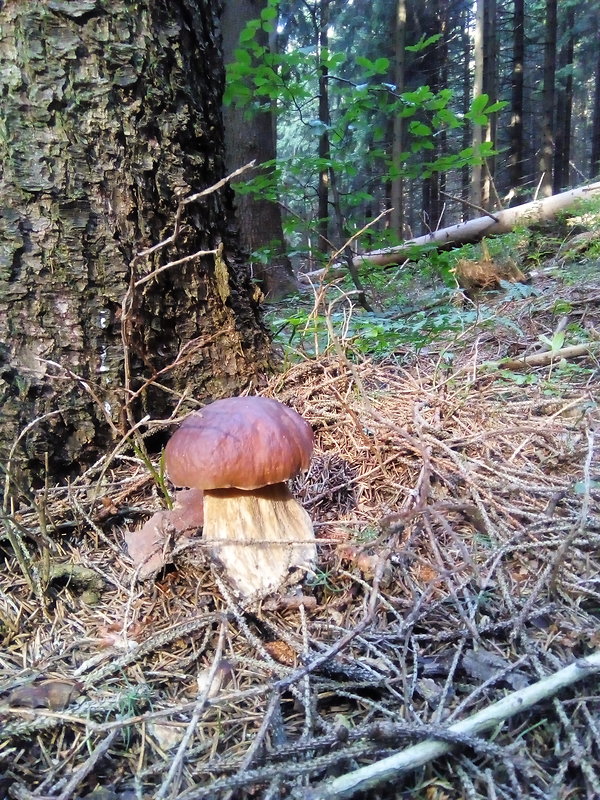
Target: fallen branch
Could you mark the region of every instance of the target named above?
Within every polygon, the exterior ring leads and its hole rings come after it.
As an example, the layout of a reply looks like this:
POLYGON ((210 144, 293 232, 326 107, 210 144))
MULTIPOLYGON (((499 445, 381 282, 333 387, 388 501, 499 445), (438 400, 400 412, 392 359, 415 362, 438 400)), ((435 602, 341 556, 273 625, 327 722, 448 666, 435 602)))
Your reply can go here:
MULTIPOLYGON (((556 694, 563 688, 571 685, 600 671, 600 650, 587 657, 581 659, 551 675, 529 686, 510 694, 496 703, 449 727, 448 732, 476 734, 493 728, 515 715, 556 694)), ((430 739, 408 748, 398 753, 339 777, 306 794, 306 800, 329 800, 351 797, 357 793, 371 790, 383 782, 397 779, 402 773, 413 770, 455 749, 456 744, 430 739)))
POLYGON ((600 192, 600 181, 592 184, 497 212, 492 216, 488 215, 434 231, 429 234, 407 241, 398 246, 364 253, 353 258, 353 265, 357 268, 367 263, 383 266, 395 264, 410 256, 415 247, 430 245, 440 249, 456 244, 478 241, 486 236, 509 232, 517 225, 527 225, 551 219, 578 200, 591 197, 600 192))
POLYGON ((600 342, 592 342, 585 344, 570 346, 555 350, 546 351, 517 359, 502 360, 497 362, 493 362, 492 366, 515 371, 530 367, 546 366, 563 359, 575 358, 580 356, 589 354, 600 350, 600 342))
POLYGON ((119 731, 115 729, 110 731, 98 746, 92 750, 86 761, 72 774, 66 785, 56 800, 70 800, 80 785, 93 771, 100 760, 107 754, 118 735, 119 731))

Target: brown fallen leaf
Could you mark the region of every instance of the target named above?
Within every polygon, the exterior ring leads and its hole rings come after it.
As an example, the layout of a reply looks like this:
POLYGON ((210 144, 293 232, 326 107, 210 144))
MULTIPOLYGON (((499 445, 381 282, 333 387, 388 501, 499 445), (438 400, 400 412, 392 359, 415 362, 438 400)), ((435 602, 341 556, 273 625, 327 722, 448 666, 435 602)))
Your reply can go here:
POLYGON ((113 648, 121 650, 130 651, 138 647, 143 635, 143 625, 139 622, 133 624, 129 626, 126 632, 124 632, 122 623, 116 622, 108 625, 99 627, 97 633, 97 641, 99 646, 105 648, 113 648))
POLYGON ((207 698, 215 698, 221 691, 233 678, 233 669, 230 663, 226 659, 221 659, 209 686, 209 680, 212 667, 208 667, 200 671, 197 676, 197 689, 199 695, 206 695, 207 698))
POLYGON ((142 580, 154 574, 170 561, 170 554, 165 549, 170 534, 176 539, 188 533, 193 535, 203 524, 203 492, 197 489, 184 489, 175 493, 173 509, 158 511, 138 530, 126 532, 124 537, 130 557, 138 571, 138 578, 142 580))
POLYGON ((9 695, 7 699, 8 705, 27 708, 47 708, 54 711, 64 710, 69 704, 81 694, 82 683, 51 679, 35 685, 32 684, 15 688, 9 695))
POLYGON ((167 722, 150 722, 147 727, 148 732, 163 751, 168 751, 179 745, 185 734, 186 726, 184 723, 178 722, 171 723, 167 722))
MULTIPOLYGON (((338 553, 342 560, 356 566, 360 571, 365 579, 369 580, 373 578, 381 566, 382 556, 374 554, 368 554, 362 547, 353 545, 344 545, 338 548, 338 553)), ((391 573, 388 563, 383 563, 383 578, 385 582, 391 573)))
POLYGON ((277 611, 292 610, 297 610, 303 605, 306 611, 313 610, 317 607, 317 599, 312 595, 305 595, 301 594, 295 595, 291 594, 281 595, 282 596, 275 595, 268 598, 263 602, 262 607, 265 610, 277 611))

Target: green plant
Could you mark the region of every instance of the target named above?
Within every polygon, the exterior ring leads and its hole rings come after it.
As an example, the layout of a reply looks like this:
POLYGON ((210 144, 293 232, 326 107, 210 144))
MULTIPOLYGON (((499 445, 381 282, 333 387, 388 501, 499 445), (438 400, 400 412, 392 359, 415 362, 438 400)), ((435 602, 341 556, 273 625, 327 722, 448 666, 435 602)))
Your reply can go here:
POLYGON ((367 526, 367 527, 356 532, 353 538, 356 543, 361 544, 368 544, 372 542, 378 538, 380 534, 377 528, 371 526, 367 526))
POLYGON ((496 374, 505 381, 513 383, 519 386, 533 385, 539 382, 539 378, 537 374, 533 373, 517 372, 505 369, 499 369, 496 374))
POLYGON ((573 308, 572 305, 569 301, 557 299, 554 303, 552 307, 552 312, 555 314, 570 314, 573 308))
MULTIPOLYGON (((242 31, 233 61, 228 65, 224 102, 242 108, 249 117, 260 111, 277 109, 279 154, 260 175, 236 185, 236 190, 276 201, 282 194, 291 213, 286 217, 286 233, 295 249, 302 241, 314 253, 317 225, 317 183, 325 173, 331 186, 338 244, 364 224, 384 185, 398 177, 421 178, 479 163, 494 152, 492 143, 486 142, 476 151, 471 147, 460 147, 441 156, 437 154, 437 138, 441 132, 458 130, 470 123, 482 125, 505 105, 482 94, 475 99, 465 114, 452 110, 453 94, 448 88, 435 91, 427 85, 400 92, 389 80, 391 61, 384 56, 353 55, 333 25, 327 45, 317 44, 317 10, 307 5, 279 53, 260 43, 258 32, 273 33, 277 28, 280 0, 269 0, 258 18, 247 23, 242 31), (405 122, 405 147, 399 159, 392 160, 386 140, 390 119, 400 116, 405 122), (323 90, 321 81, 324 73, 327 77, 328 110, 325 116, 318 100, 323 90), (329 146, 321 148, 325 136, 329 146)), ((421 52, 434 45, 440 35, 425 37, 407 47, 410 52, 421 52)), ((398 241, 390 232, 378 234, 388 245, 398 241)), ((377 235, 371 231, 366 238, 367 247, 377 235)))
POLYGON ((557 331, 550 338, 542 334, 539 335, 539 340, 553 353, 559 350, 563 347, 565 339, 565 331, 557 331))
POLYGON ((534 286, 522 283, 500 280, 499 283, 505 293, 504 298, 507 301, 512 301, 524 299, 532 297, 536 297, 542 294, 541 290, 534 286))
POLYGON ((145 448, 140 447, 134 442, 133 449, 135 454, 145 465, 162 495, 166 508, 173 509, 173 501, 167 484, 164 460, 164 451, 162 451, 159 459, 158 468, 154 466, 145 448))
POLYGON ((331 580, 331 570, 325 570, 315 569, 314 574, 310 576, 306 581, 306 584, 312 588, 321 588, 330 593, 336 594, 342 592, 343 588, 335 585, 331 580))

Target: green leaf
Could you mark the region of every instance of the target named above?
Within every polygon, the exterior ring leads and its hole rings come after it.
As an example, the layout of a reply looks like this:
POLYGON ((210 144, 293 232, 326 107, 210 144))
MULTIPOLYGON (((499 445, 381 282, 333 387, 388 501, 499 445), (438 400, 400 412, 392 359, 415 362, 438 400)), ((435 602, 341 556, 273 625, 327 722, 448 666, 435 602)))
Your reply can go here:
POLYGON ((550 348, 551 352, 555 352, 563 347, 565 338, 564 330, 560 332, 556 333, 550 338, 542 334, 539 337, 540 341, 550 348))
POLYGON ((248 42, 254 39, 257 28, 250 27, 250 23, 248 23, 247 27, 241 31, 239 40, 241 44, 242 43, 248 42))
POLYGON ((441 126, 446 126, 453 129, 461 126, 461 121, 453 112, 446 108, 442 108, 436 112, 433 118, 433 124, 441 126))
POLYGON ((489 98, 488 94, 483 93, 474 98, 472 102, 469 114, 475 116, 482 114, 487 105, 489 98))
POLYGON ((365 57, 361 56, 356 56, 356 63, 360 66, 366 69, 371 70, 374 66, 373 62, 369 59, 365 57))
POLYGON ((387 72, 389 68, 390 62, 388 58, 380 57, 376 59, 373 65, 373 68, 376 73, 383 74, 387 72))
POLYGON ((508 106, 508 101, 498 101, 486 107, 486 114, 494 113, 508 106))
POLYGON ((430 45, 436 42, 441 38, 442 34, 435 34, 431 36, 426 38, 424 33, 416 44, 412 45, 405 46, 405 49, 410 52, 418 52, 424 49, 430 45))
POLYGON ((432 134, 432 129, 428 126, 423 123, 418 121, 410 122, 409 131, 412 135, 417 136, 428 136, 432 134))
POLYGON ((269 20, 273 20, 277 18, 278 14, 277 9, 271 6, 268 6, 262 10, 260 15, 262 20, 266 21, 269 20))
POLYGON ((235 63, 245 66, 250 66, 252 60, 250 54, 247 49, 239 48, 234 51, 235 63))

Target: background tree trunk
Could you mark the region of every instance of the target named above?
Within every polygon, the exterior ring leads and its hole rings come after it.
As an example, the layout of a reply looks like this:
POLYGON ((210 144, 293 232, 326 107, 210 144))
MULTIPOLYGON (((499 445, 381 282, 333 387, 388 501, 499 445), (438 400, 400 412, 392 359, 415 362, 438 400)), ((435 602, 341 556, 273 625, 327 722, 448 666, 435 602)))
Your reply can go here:
POLYGON ((511 104, 509 170, 510 194, 514 196, 522 182, 524 153, 523 130, 523 109, 525 44, 524 25, 525 20, 524 7, 524 0, 514 0, 513 27, 513 39, 511 89, 511 104))
MULTIPOLYGON (((485 0, 477 0, 476 7, 476 13, 473 43, 474 70, 473 89, 473 99, 483 94, 484 66, 485 7, 485 0)), ((470 201, 476 206, 481 207, 482 203, 482 176, 483 172, 481 163, 475 163, 472 169, 470 201)), ((476 154, 481 146, 483 139, 483 127, 473 122, 472 131, 472 145, 476 154)))
MULTIPOLYGON (((461 111, 464 116, 468 113, 470 105, 471 83, 471 71, 470 67, 471 57, 471 38, 469 34, 471 19, 470 9, 463 5, 460 15, 460 35, 462 55, 461 86, 461 111)), ((461 196, 466 198, 471 196, 471 168, 466 164, 461 170, 461 196)), ((462 149, 468 148, 472 143, 469 126, 465 125, 462 131, 462 149)), ((469 218, 469 211, 467 205, 462 205, 460 213, 463 221, 469 218)))
POLYGON ((599 49, 596 67, 596 74, 594 98, 594 104, 592 120, 592 146, 590 164, 590 178, 594 178, 600 174, 600 51, 599 49))
POLYGON ((318 228, 320 236, 319 248, 327 252, 329 205, 329 174, 330 147, 329 130, 331 123, 329 105, 329 71, 326 60, 328 53, 329 0, 320 0, 318 8, 318 22, 314 22, 318 30, 318 41, 317 54, 319 77, 319 86, 318 107, 319 121, 325 127, 319 138, 318 153, 320 161, 318 187, 318 215, 319 219, 318 228))
POLYGON ((554 141, 555 84, 556 63, 557 11, 557 0, 546 0, 546 16, 544 54, 544 68, 542 110, 542 140, 539 165, 541 175, 540 184, 540 192, 542 196, 551 196, 553 184, 553 164, 555 148, 554 141))
POLYGON ((571 128, 573 101, 573 73, 575 8, 571 6, 565 9, 563 28, 563 34, 564 42, 560 49, 558 66, 561 73, 560 83, 556 93, 556 124, 553 192, 558 193, 569 184, 570 158, 571 128))
MULTIPOLYGON (((247 194, 236 194, 236 207, 242 247, 250 254, 265 248, 270 252, 266 264, 256 258, 252 259, 253 276, 258 279, 264 293, 269 297, 275 299, 295 289, 296 285, 289 259, 285 251, 285 247, 280 206, 268 198, 247 194)), ((226 158, 227 170, 231 172, 253 160, 259 165, 276 159, 276 119, 271 108, 255 111, 248 117, 247 108, 231 105, 224 108, 226 158)), ((234 52, 239 44, 239 37, 247 22, 258 18, 266 4, 265 0, 225 0, 222 21, 224 59, 226 64, 234 60, 234 52)), ((262 29, 255 33, 255 40, 258 45, 269 49, 269 35, 262 29)), ((266 167, 258 167, 262 173, 268 172, 266 167)))
MULTIPOLYGON (((447 5, 442 3, 438 0, 428 0, 421 6, 422 23, 425 36, 441 35, 442 37, 429 48, 427 61, 426 82, 432 92, 437 93, 443 86, 443 74, 444 68, 445 46, 443 39, 447 9, 447 5)), ((442 179, 439 171, 434 171, 422 180, 422 203, 424 227, 424 231, 435 230, 443 225, 443 218, 444 208, 440 191, 443 190, 441 185, 442 179)), ((442 153, 440 141, 437 137, 434 141, 435 149, 428 152, 427 158, 433 160, 442 153)))
MULTIPOLYGON (((497 9, 495 0, 486 0, 484 18, 484 40, 483 49, 484 53, 483 72, 483 90, 489 97, 491 102, 499 101, 498 92, 498 41, 496 23, 497 9)), ((482 203, 484 208, 493 208, 495 204, 495 188, 494 184, 495 170, 495 156, 489 156, 484 164, 482 179, 482 203)), ((483 140, 492 144, 496 143, 497 131, 497 115, 493 114, 488 117, 488 122, 483 131, 483 140)))
MULTIPOLYGON (((399 238, 403 238, 404 232, 404 179, 401 173, 402 167, 400 156, 403 150, 403 119, 398 112, 393 118, 392 141, 391 155, 394 168, 398 173, 392 178, 390 190, 390 198, 392 209, 390 217, 390 226, 392 230, 399 238)), ((405 81, 405 40, 407 15, 406 0, 396 0, 396 7, 394 37, 394 81, 396 94, 403 94, 405 81)))
POLYGON ((224 175, 221 111, 223 63, 218 34, 219 0, 147 0, 133 4, 126 2, 13 0, 0 10, 0 73, 6 125, 0 144, 2 223, 0 240, 0 463, 6 465, 7 451, 27 424, 38 420, 22 438, 17 452, 21 466, 43 481, 46 459, 51 480, 74 472, 106 452, 125 431, 123 403, 153 376, 156 382, 138 397, 135 411, 160 418, 169 415, 182 392, 190 396, 212 398, 234 393, 254 381, 269 362, 270 346, 246 267, 241 266, 232 233, 231 191, 213 193, 186 208, 177 243, 145 259, 132 260, 137 251, 159 242, 171 234, 178 198, 210 186, 224 175), (123 297, 132 283, 168 261, 222 245, 223 255, 196 258, 164 271, 133 290, 125 321, 121 318, 123 297), (124 351, 122 330, 131 369, 131 386, 124 386, 124 351))

